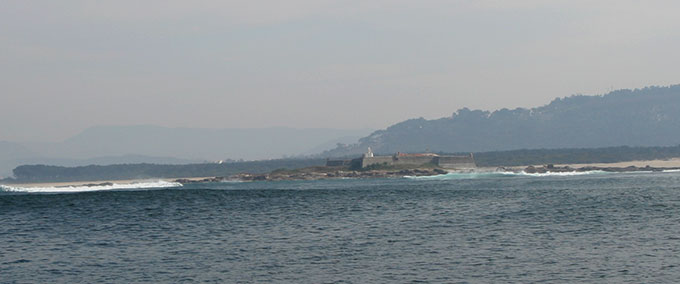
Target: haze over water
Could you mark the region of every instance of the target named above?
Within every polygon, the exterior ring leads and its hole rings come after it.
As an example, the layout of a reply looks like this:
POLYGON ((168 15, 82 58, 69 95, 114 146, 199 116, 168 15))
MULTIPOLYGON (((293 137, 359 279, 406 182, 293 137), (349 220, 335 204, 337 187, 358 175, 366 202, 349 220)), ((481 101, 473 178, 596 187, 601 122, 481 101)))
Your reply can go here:
POLYGON ((100 191, 68 193, 31 193, 12 191, 6 187, 0 193, 0 282, 87 283, 182 282, 377 283, 440 282, 551 282, 608 283, 672 282, 680 277, 678 246, 680 242, 680 172, 609 174, 597 173, 570 176, 484 175, 451 175, 435 178, 232 183, 208 183, 151 189, 104 189, 100 191))

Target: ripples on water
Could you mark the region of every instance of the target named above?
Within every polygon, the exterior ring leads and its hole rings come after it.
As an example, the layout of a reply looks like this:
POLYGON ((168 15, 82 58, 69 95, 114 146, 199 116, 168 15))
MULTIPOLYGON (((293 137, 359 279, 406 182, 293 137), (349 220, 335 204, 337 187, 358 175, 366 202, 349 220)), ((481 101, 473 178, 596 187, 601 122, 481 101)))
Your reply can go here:
POLYGON ((412 180, 408 179, 354 180, 196 184, 177 188, 121 190, 59 194, 36 194, 0 192, 0 282, 72 283, 77 282, 201 282, 376 283, 431 282, 574 282, 609 283, 674 282, 680 278, 680 173, 612 174, 559 177, 520 177, 490 176, 485 178, 412 180))

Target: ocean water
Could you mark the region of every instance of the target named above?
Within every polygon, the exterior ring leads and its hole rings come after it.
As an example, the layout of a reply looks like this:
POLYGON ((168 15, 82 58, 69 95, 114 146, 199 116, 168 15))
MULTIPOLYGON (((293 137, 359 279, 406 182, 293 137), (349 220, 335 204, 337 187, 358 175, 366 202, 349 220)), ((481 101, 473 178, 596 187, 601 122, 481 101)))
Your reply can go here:
POLYGON ((680 279, 680 172, 612 174, 593 172, 579 175, 456 174, 422 178, 191 184, 183 186, 165 183, 136 188, 112 187, 26 190, 6 187, 0 188, 0 283, 195 283, 419 283, 532 283, 674 283, 680 279))

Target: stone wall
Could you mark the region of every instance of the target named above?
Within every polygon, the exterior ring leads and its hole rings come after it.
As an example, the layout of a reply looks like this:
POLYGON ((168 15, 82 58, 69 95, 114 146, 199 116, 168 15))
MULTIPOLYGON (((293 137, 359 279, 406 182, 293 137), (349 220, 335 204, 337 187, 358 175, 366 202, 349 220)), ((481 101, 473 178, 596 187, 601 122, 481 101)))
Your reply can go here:
POLYGON ((448 169, 466 169, 477 168, 473 156, 375 156, 373 157, 365 157, 361 158, 361 167, 364 168, 371 165, 384 164, 389 166, 400 165, 421 166, 425 164, 432 163, 440 167, 448 169))
POLYGON ((395 165, 416 165, 418 166, 434 162, 433 158, 435 157, 431 156, 399 156, 397 157, 396 158, 395 165))
POLYGON ((411 157, 409 156, 375 156, 373 157, 366 157, 362 158, 362 167, 365 167, 376 164, 397 165, 409 165, 418 166, 434 162, 433 157, 428 156, 424 156, 420 157, 416 156, 411 157))
POLYGON ((469 156, 441 156, 435 158, 435 163, 439 166, 443 168, 450 169, 467 169, 476 168, 476 164, 473 157, 469 156))
POLYGON ((362 168, 364 168, 371 165, 377 164, 381 164, 394 165, 394 160, 392 156, 376 156, 372 157, 366 157, 362 158, 361 165, 362 168))

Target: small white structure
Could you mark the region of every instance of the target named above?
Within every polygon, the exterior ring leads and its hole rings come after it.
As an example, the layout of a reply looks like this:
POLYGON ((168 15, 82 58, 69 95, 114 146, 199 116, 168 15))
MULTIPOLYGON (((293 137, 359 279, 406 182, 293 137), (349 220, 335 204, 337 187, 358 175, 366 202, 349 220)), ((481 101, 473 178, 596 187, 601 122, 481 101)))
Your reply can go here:
POLYGON ((363 157, 366 158, 370 157, 374 157, 374 155, 371 149, 371 147, 368 147, 367 152, 363 154, 363 157))

